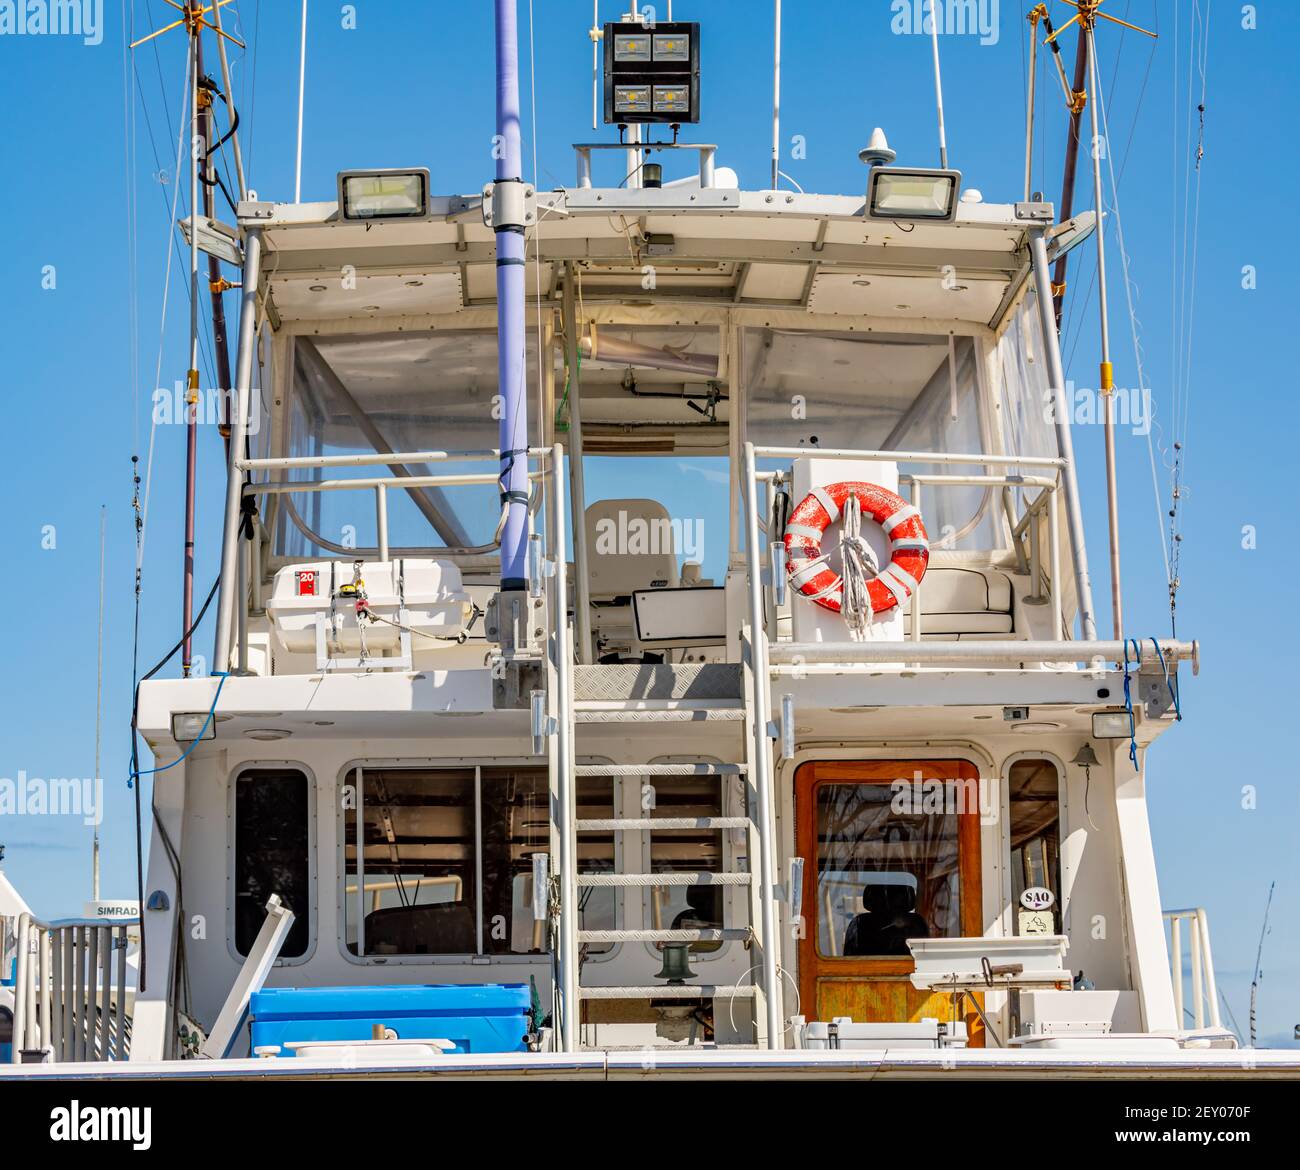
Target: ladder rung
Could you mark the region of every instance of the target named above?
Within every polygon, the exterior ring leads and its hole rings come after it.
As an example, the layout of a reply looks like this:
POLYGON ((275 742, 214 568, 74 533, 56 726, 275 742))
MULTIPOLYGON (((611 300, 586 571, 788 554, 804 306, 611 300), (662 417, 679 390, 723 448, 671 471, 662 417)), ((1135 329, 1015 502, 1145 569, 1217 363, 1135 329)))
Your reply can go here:
POLYGON ((654 874, 614 873, 580 873, 575 876, 579 887, 628 887, 641 886, 646 887, 669 886, 737 886, 750 884, 755 878, 748 872, 705 872, 691 873, 675 872, 654 874))
POLYGON ((640 941, 658 943, 680 943, 746 941, 752 937, 752 932, 747 928, 701 928, 697 929, 662 929, 590 930, 578 931, 579 942, 604 943, 615 943, 640 941))
POLYGON ((755 993, 754 984, 738 985, 708 985, 666 984, 658 986, 583 987, 579 989, 579 998, 584 1000, 653 999, 688 999, 720 997, 725 998, 752 997, 755 993))
POLYGON ((579 832, 603 832, 706 829, 711 830, 746 829, 752 824, 746 817, 708 817, 682 818, 662 817, 656 818, 622 819, 588 819, 575 821, 575 830, 579 832))
POLYGON ((673 764, 603 764, 574 766, 575 776, 721 776, 742 775, 746 770, 746 765, 737 763, 721 764, 699 763, 677 763, 673 764))

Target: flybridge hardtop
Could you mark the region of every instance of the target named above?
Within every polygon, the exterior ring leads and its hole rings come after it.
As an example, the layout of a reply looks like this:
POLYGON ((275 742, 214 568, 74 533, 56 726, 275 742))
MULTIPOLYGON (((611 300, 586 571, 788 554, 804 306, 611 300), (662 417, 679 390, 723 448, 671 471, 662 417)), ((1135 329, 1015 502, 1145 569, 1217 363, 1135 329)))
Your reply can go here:
MULTIPOLYGON (((947 165, 901 167, 881 130, 862 153, 863 194, 819 195, 781 189, 742 190, 715 147, 679 138, 700 113, 701 26, 628 19, 601 29, 607 117, 619 140, 576 144, 574 187, 542 192, 520 178, 514 3, 496 0, 502 163, 481 194, 438 195, 428 170, 342 171, 332 202, 239 200, 235 224, 187 220, 190 242, 242 276, 214 660, 219 674, 142 684, 135 725, 157 758, 138 990, 102 982, 104 1043, 76 1047, 91 935, 21 916, 14 1062, 81 1062, 163 1076, 756 1075, 1169 1075, 1246 1070, 1235 1036, 1221 1026, 1205 913, 1161 910, 1145 801, 1149 747, 1181 717, 1180 683, 1199 666, 1196 642, 1098 634, 1057 327, 1052 269, 1096 231, 1092 212, 1064 220, 1039 197, 987 203, 947 165)), ((1300 1074, 1285 1054, 1249 1053, 1254 1075, 1300 1074)))

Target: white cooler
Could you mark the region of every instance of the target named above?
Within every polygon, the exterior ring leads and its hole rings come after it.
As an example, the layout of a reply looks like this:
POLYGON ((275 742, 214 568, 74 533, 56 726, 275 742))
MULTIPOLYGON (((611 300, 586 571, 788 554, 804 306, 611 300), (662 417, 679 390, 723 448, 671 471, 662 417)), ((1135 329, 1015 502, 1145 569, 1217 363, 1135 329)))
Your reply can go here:
MULTIPOLYGON (((366 623, 365 644, 369 652, 396 650, 400 645, 400 625, 404 625, 417 636, 419 650, 437 649, 438 644, 418 635, 456 640, 465 630, 473 609, 456 564, 444 561, 412 558, 362 564, 361 573, 370 610, 386 621, 366 623)), ((315 653, 318 619, 325 618, 331 645, 359 652, 361 643, 353 598, 336 596, 340 588, 353 583, 354 567, 352 563, 327 561, 290 566, 278 571, 266 610, 280 647, 288 653, 315 653)))

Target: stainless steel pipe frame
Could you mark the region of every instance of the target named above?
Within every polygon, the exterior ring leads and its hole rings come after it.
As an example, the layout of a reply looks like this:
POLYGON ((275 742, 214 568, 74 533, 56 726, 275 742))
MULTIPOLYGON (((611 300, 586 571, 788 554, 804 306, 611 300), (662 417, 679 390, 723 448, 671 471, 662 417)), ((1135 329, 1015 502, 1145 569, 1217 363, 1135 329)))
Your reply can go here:
MULTIPOLYGON (((927 643, 871 641, 835 643, 771 643, 767 655, 774 664, 797 667, 826 663, 843 663, 872 665, 893 663, 956 664, 973 667, 1008 667, 1023 663, 1071 662, 1092 664, 1098 662, 1124 664, 1126 643, 1119 641, 1004 641, 934 642, 927 643)), ((1157 640, 1149 639, 1139 642, 1137 654, 1129 659, 1129 666, 1157 666, 1163 661, 1168 667, 1183 661, 1191 661, 1194 673, 1199 673, 1199 643, 1195 641, 1158 640, 1160 652, 1156 653, 1157 640)), ((1134 640, 1127 644, 1132 655, 1134 640)))
POLYGON ((701 189, 712 189, 715 184, 715 161, 717 148, 715 144, 660 143, 655 144, 625 143, 580 143, 573 146, 577 156, 577 187, 584 189, 592 189, 592 152, 598 150, 627 150, 630 146, 644 150, 693 150, 699 153, 699 184, 701 189))
POLYGON ((257 303, 262 251, 262 228, 252 227, 246 232, 235 388, 236 399, 231 420, 231 437, 221 562, 220 591, 213 661, 213 670, 228 671, 230 666, 235 618, 236 595, 239 587, 239 559, 238 550, 242 500, 243 467, 242 458, 247 438, 257 326, 257 303))
POLYGON ((1062 463, 1068 527, 1074 566, 1080 625, 1083 639, 1092 640, 1097 637, 1096 619, 1072 440, 1071 421, 1064 402, 1066 381, 1057 328, 1044 228, 1032 228, 1029 234, 1034 286, 1048 360, 1049 382, 1054 398, 1054 421, 1062 463))

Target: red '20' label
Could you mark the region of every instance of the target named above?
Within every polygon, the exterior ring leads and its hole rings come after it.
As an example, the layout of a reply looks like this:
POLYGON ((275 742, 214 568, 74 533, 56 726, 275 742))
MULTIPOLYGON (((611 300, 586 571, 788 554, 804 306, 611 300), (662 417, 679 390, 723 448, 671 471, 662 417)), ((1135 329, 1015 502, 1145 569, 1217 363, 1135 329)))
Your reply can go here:
POLYGON ((297 591, 297 596, 317 596, 317 573, 313 571, 301 571, 296 573, 297 591))

